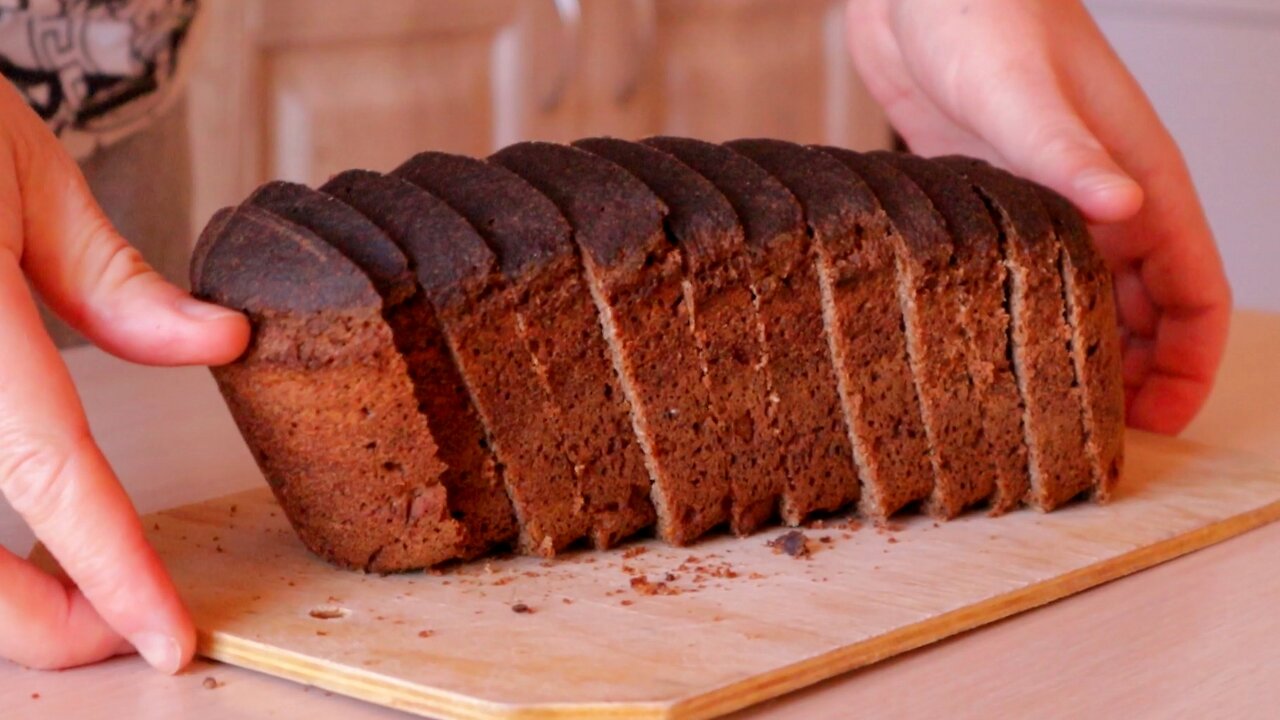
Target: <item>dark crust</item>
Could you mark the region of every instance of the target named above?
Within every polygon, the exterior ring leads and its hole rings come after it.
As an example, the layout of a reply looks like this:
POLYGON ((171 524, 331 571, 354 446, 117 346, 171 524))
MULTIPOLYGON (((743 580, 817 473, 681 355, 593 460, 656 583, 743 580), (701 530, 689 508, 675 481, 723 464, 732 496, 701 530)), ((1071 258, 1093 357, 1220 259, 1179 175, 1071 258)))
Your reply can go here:
POLYGON ((572 145, 605 158, 623 167, 647 185, 670 208, 666 221, 672 233, 679 241, 691 270, 725 260, 741 248, 743 241, 743 230, 733 206, 706 178, 669 154, 640 143, 604 137, 581 139, 572 145))
POLYGON ((822 147, 823 151, 833 156, 860 177, 872 190, 897 230, 900 237, 914 259, 927 266, 942 268, 949 262, 954 247, 944 220, 926 194, 913 182, 893 167, 869 155, 838 148, 822 147))
POLYGON ((825 295, 824 312, 828 339, 839 380, 842 403, 863 486, 859 505, 866 514, 883 519, 910 503, 927 497, 933 488, 933 471, 902 327, 902 313, 897 300, 894 252, 889 220, 867 184, 842 163, 822 151, 776 140, 740 140, 726 144, 764 166, 792 190, 803 206, 814 237, 825 295))
POLYGON ((365 274, 342 254, 308 230, 256 207, 241 206, 219 210, 201 233, 191 262, 191 285, 195 296, 235 309, 252 313, 288 313, 305 314, 330 310, 379 310, 383 302, 365 274))
POLYGON ((1007 361, 1008 318, 1004 308, 1004 273, 996 228, 985 205, 967 180, 939 163, 906 153, 876 152, 869 155, 902 171, 925 193, 946 222, 955 243, 951 276, 961 295, 960 326, 966 337, 967 366, 971 387, 957 389, 958 394, 970 393, 966 402, 973 412, 974 429, 982 449, 983 472, 973 478, 972 492, 961 499, 965 506, 993 496, 999 479, 1006 487, 1017 483, 1011 476, 1028 474, 1020 429, 1007 421, 1021 411, 1020 404, 1005 403, 1017 399, 1012 369, 1007 361))
POLYGON ((666 225, 684 257, 687 286, 684 297, 692 306, 693 329, 703 376, 710 390, 724 446, 733 458, 731 529, 741 536, 752 532, 772 518, 786 486, 785 474, 779 471, 781 455, 771 417, 768 382, 763 367, 764 349, 759 338, 758 321, 751 297, 742 228, 730 202, 703 176, 669 154, 641 144, 607 138, 591 138, 574 144, 614 161, 647 184, 672 209, 666 225))
POLYGON ((415 291, 415 285, 407 258, 379 228, 357 211, 327 195, 304 185, 274 180, 259 187, 244 203, 262 208, 296 224, 307 228, 343 253, 366 273, 387 303, 393 305, 410 297, 415 291))
POLYGON ((858 498, 859 486, 850 438, 844 420, 836 374, 824 328, 819 277, 810 246, 802 208, 794 196, 777 178, 743 155, 723 146, 685 138, 655 137, 641 142, 669 153, 703 175, 725 195, 744 224, 751 287, 758 305, 758 322, 768 354, 765 364, 771 390, 777 397, 775 415, 787 486, 781 505, 783 520, 797 525, 813 512, 834 510, 858 498))
POLYGON ((481 422, 450 351, 435 307, 471 295, 460 288, 481 286, 491 271, 493 256, 467 223, 442 202, 402 179, 355 169, 336 176, 321 188, 366 215, 406 252, 427 292, 399 305, 387 314, 398 348, 406 360, 419 402, 439 447, 439 455, 449 468, 441 478, 448 490, 451 506, 467 529, 467 543, 462 555, 471 558, 515 537, 517 531, 515 517, 502 484, 501 474, 488 449, 489 444, 481 422))
POLYGON ((883 157, 833 149, 827 150, 866 181, 880 201, 897 230, 904 253, 899 264, 899 281, 904 285, 903 304, 915 378, 936 471, 934 489, 925 507, 933 516, 952 518, 967 506, 987 498, 993 488, 993 476, 985 450, 981 411, 971 396, 970 378, 971 340, 965 337, 962 312, 963 302, 956 244, 943 216, 926 192, 907 174, 883 157))
POLYGON ((787 141, 768 139, 739 139, 724 144, 729 148, 751 159, 781 181, 795 196, 804 210, 805 218, 818 240, 826 242, 848 242, 857 236, 859 227, 871 223, 881 208, 866 184, 841 163, 823 152, 787 141))
POLYGON ((937 160, 967 178, 987 203, 995 220, 1004 230, 1005 258, 1011 272, 1010 306, 1013 311, 1013 343, 1020 390, 1026 410, 1024 425, 1033 482, 1027 501, 1046 512, 1066 502, 1094 484, 1088 461, 1082 420, 1083 406, 1067 346, 1070 334, 1065 321, 1067 313, 1060 269, 1061 244, 1057 240, 1052 221, 1033 185, 983 161, 951 155, 937 160), (1018 320, 1019 292, 1026 317, 1018 320))
POLYGON ((661 231, 667 208, 643 183, 611 162, 580 149, 546 142, 526 142, 509 146, 491 156, 492 161, 511 170, 530 182, 559 208, 573 228, 576 241, 597 267, 610 270, 639 270, 651 249, 649 244, 661 231))
POLYGON ((494 272, 495 256, 467 221, 442 201, 413 184, 399 178, 364 170, 353 170, 337 175, 319 188, 365 215, 383 230, 408 258, 419 283, 432 303, 438 307, 445 307, 481 292, 494 272))
POLYGON ((1086 222, 1076 207, 1064 197, 1049 188, 1036 186, 1052 219, 1056 234, 1064 246, 1063 276, 1074 338, 1072 351, 1077 370, 1077 379, 1083 390, 1085 430, 1094 471, 1095 499, 1107 501, 1122 473, 1125 414, 1121 347, 1112 276, 1091 238, 1086 222))
POLYGON ((438 152, 423 152, 402 164, 391 173, 424 189, 444 201, 469 220, 497 255, 500 271, 512 279, 573 252, 569 224, 550 200, 513 172, 493 163, 474 158, 438 152))
POLYGON ((671 154, 704 176, 724 194, 737 212, 743 226, 746 244, 757 247, 794 233, 803 232, 804 220, 800 206, 790 192, 775 178, 752 161, 722 146, 694 139, 665 136, 645 138, 642 143, 671 154))

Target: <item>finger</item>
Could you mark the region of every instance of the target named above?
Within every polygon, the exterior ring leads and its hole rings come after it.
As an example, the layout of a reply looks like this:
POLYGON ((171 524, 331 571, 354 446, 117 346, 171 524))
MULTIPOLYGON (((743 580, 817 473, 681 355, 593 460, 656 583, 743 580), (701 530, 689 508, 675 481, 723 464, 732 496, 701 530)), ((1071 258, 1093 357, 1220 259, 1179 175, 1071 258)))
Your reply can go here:
POLYGON ((907 71, 901 49, 889 26, 888 6, 884 0, 853 0, 847 6, 846 23, 851 55, 864 84, 884 110, 892 126, 903 138, 913 152, 926 156, 957 153, 996 162, 998 157, 992 148, 979 138, 956 124, 940 110, 907 71))
MULTIPOLYGON (((0 347, 5 348, 5 361, 0 367, 0 491, 53 554, 106 623, 139 650, 151 664, 167 672, 175 672, 189 660, 194 650, 194 628, 156 553, 146 543, 139 520, 129 500, 89 434, 86 421, 67 372, 43 328, 15 257, 0 249, 0 347)), ((102 637, 93 636, 91 650, 101 650, 102 637)))
POLYGON ((1005 167, 1062 192, 1094 222, 1112 222, 1132 216, 1143 203, 1143 189, 1119 166, 1078 113, 1052 57, 1051 23, 1031 9, 1003 2, 969 2, 952 6, 953 13, 941 22, 924 27, 912 17, 914 5, 897 4, 889 17, 899 42, 910 49, 902 54, 906 67, 954 124, 985 140, 1001 155, 1005 167))
POLYGON ((133 649, 102 618, 78 589, 66 586, 56 578, 42 572, 33 565, 0 548, 0 628, 0 655, 22 665, 37 669, 61 669, 98 661, 133 649))
POLYGON ((20 238, 19 258, 33 285, 57 314, 103 349, 129 360, 152 364, 222 364, 237 358, 248 342, 248 321, 239 313, 198 301, 160 277, 113 228, 93 198, 79 169, 44 126, 7 83, 0 83, 0 109, 15 137, 12 161, 17 173, 0 174, 1 196, 21 202, 7 207, 22 208, 23 227, 11 243, 20 238))

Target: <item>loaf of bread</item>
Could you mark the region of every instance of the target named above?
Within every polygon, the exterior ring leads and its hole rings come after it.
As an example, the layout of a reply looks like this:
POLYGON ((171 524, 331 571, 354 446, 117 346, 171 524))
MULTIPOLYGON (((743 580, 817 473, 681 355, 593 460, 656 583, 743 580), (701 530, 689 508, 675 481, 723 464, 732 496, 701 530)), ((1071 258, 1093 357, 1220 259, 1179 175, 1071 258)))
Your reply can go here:
POLYGON ((377 572, 405 571, 476 557, 503 547, 549 557, 581 541, 604 549, 651 529, 667 543, 686 545, 721 527, 745 536, 774 521, 796 526, 822 514, 854 510, 878 522, 915 507, 942 520, 979 507, 998 515, 1024 505, 1046 512, 1080 496, 1109 500, 1123 467, 1124 401, 1112 279, 1078 211, 1058 194, 972 158, 856 152, 759 138, 720 143, 656 136, 639 142, 594 137, 569 145, 521 142, 485 159, 424 152, 388 174, 345 171, 317 189, 283 181, 264 184, 239 207, 218 211, 200 237, 190 271, 195 294, 247 313, 255 331, 245 356, 213 371, 241 432, 299 537, 310 550, 337 565, 377 572))

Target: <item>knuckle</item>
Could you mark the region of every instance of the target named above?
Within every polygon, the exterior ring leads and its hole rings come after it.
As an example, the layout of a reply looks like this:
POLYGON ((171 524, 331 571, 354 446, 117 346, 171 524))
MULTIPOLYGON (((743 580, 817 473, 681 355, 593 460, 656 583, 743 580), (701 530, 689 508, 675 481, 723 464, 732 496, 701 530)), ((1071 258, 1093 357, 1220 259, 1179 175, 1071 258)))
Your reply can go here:
POLYGON ((68 483, 67 472, 74 459, 82 450, 84 443, 89 442, 87 432, 77 433, 66 439, 26 438, 7 444, 6 452, 0 459, 0 489, 12 507, 31 525, 39 525, 66 509, 68 483))

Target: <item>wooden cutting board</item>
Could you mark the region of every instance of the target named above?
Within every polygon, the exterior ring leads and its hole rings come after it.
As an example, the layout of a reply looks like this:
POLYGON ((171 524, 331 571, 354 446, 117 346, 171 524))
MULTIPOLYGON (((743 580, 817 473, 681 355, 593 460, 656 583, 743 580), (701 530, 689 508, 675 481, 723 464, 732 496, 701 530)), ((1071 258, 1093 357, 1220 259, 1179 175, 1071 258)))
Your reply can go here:
POLYGON ((717 537, 683 550, 644 540, 608 553, 575 552, 553 562, 509 557, 466 565, 439 573, 380 577, 336 570, 310 556, 298 543, 267 490, 253 491, 150 515, 145 525, 195 614, 202 655, 414 713, 451 718, 701 718, 717 716, 1074 593, 1229 538, 1280 517, 1280 470, 1263 460, 1139 433, 1129 434, 1127 475, 1112 505, 1078 504, 1048 515, 1023 510, 994 520, 977 512, 946 524, 915 516, 883 528, 850 526, 840 518, 804 531, 811 554, 797 559, 765 544, 783 533, 778 528, 747 539, 717 537))

